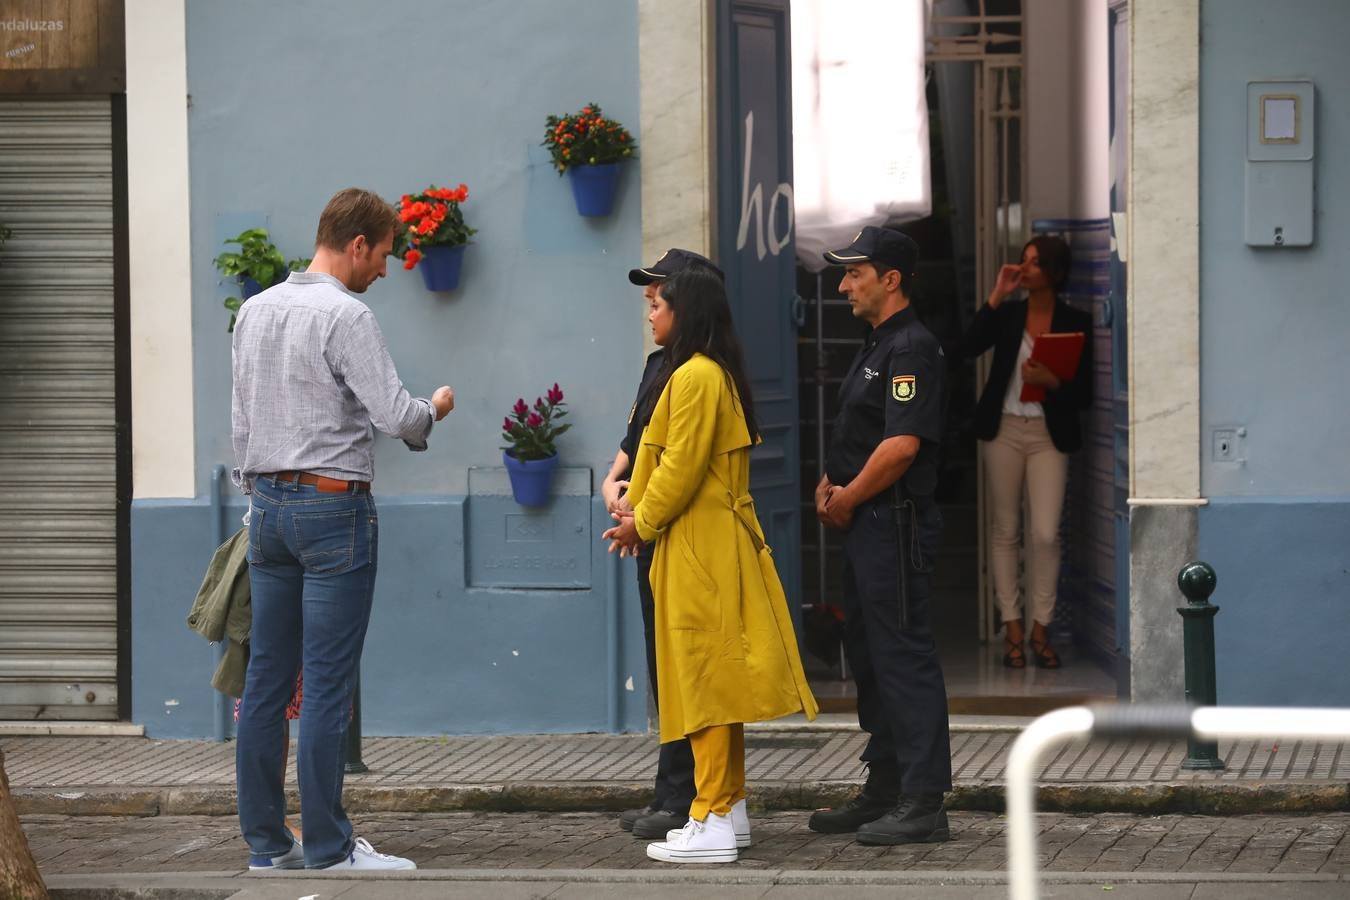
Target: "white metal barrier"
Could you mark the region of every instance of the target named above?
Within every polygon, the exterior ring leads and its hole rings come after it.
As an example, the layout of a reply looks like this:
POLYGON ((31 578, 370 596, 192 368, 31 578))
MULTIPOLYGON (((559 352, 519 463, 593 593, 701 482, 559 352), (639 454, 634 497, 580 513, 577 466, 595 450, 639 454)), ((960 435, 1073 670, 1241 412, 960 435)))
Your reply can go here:
POLYGON ((1097 707, 1072 707, 1051 712, 1034 720, 1012 745, 1007 766, 1008 854, 1010 897, 1014 900, 1038 900, 1039 883, 1035 815, 1035 782, 1041 760, 1048 749, 1076 738, 1158 738, 1212 740, 1223 738, 1279 737, 1305 739, 1350 739, 1350 709, 1317 708, 1209 707, 1121 705, 1097 707))

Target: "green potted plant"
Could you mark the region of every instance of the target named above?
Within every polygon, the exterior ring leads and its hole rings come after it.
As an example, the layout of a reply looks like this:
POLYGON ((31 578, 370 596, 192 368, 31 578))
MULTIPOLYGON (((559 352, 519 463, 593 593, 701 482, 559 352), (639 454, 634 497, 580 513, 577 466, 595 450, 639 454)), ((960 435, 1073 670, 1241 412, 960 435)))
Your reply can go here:
POLYGON ((537 398, 532 409, 522 397, 518 399, 503 422, 503 436, 507 443, 503 448, 503 461, 508 471, 515 501, 524 506, 545 506, 549 499, 551 483, 559 461, 554 440, 571 428, 570 424, 557 424, 566 414, 563 392, 556 382, 546 393, 546 397, 537 398))
POLYGON ((478 232, 466 224, 459 205, 468 199, 468 187, 462 183, 455 189, 430 186, 417 194, 404 194, 397 205, 397 213, 407 230, 402 242, 396 244, 395 253, 403 258, 405 270, 419 267, 427 289, 433 291, 451 291, 458 286, 465 247, 470 237, 478 232))
POLYGON ((214 259, 214 265, 224 276, 235 278, 240 286, 241 296, 227 298, 222 304, 232 313, 227 331, 233 330, 238 310, 245 300, 285 279, 291 270, 303 270, 312 261, 308 258, 285 259, 280 251, 271 241, 268 230, 259 227, 245 230, 235 237, 225 240, 225 245, 238 245, 239 250, 222 252, 214 259))
POLYGON ((613 208, 621 164, 634 157, 636 146, 630 133, 617 121, 605 118, 598 104, 592 103, 573 114, 547 117, 545 138, 542 145, 549 149, 554 165, 560 175, 568 174, 579 214, 588 217, 608 215, 613 208))

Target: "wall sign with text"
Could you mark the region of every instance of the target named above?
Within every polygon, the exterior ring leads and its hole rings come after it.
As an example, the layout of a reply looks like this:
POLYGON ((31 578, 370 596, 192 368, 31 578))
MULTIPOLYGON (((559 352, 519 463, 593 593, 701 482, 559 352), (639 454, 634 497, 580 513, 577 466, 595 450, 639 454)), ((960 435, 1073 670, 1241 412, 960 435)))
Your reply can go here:
POLYGON ((0 93, 11 94, 54 93, 101 94, 122 92, 125 88, 125 33, 124 0, 67 0, 57 3, 40 0, 0 0, 0 93))

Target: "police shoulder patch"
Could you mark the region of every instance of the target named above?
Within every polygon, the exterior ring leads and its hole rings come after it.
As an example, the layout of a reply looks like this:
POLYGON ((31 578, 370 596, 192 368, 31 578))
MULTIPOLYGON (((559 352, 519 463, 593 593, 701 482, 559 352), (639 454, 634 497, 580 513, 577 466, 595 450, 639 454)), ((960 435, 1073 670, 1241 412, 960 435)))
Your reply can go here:
POLYGON ((893 376, 892 383, 892 397, 899 402, 908 402, 914 398, 916 390, 916 376, 912 375, 893 376))

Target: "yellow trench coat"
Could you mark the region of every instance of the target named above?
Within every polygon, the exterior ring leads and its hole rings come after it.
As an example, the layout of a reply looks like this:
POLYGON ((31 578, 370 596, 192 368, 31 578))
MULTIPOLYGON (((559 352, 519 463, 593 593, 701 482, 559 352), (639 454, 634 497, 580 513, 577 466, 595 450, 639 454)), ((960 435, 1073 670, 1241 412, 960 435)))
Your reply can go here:
POLYGON ((668 743, 712 725, 767 720, 803 711, 812 719, 819 710, 805 678, 786 598, 748 491, 751 438, 733 388, 721 366, 699 353, 673 373, 641 438, 628 493, 635 512, 635 525, 643 541, 656 543, 650 577, 655 600, 655 626, 661 741, 668 743))

